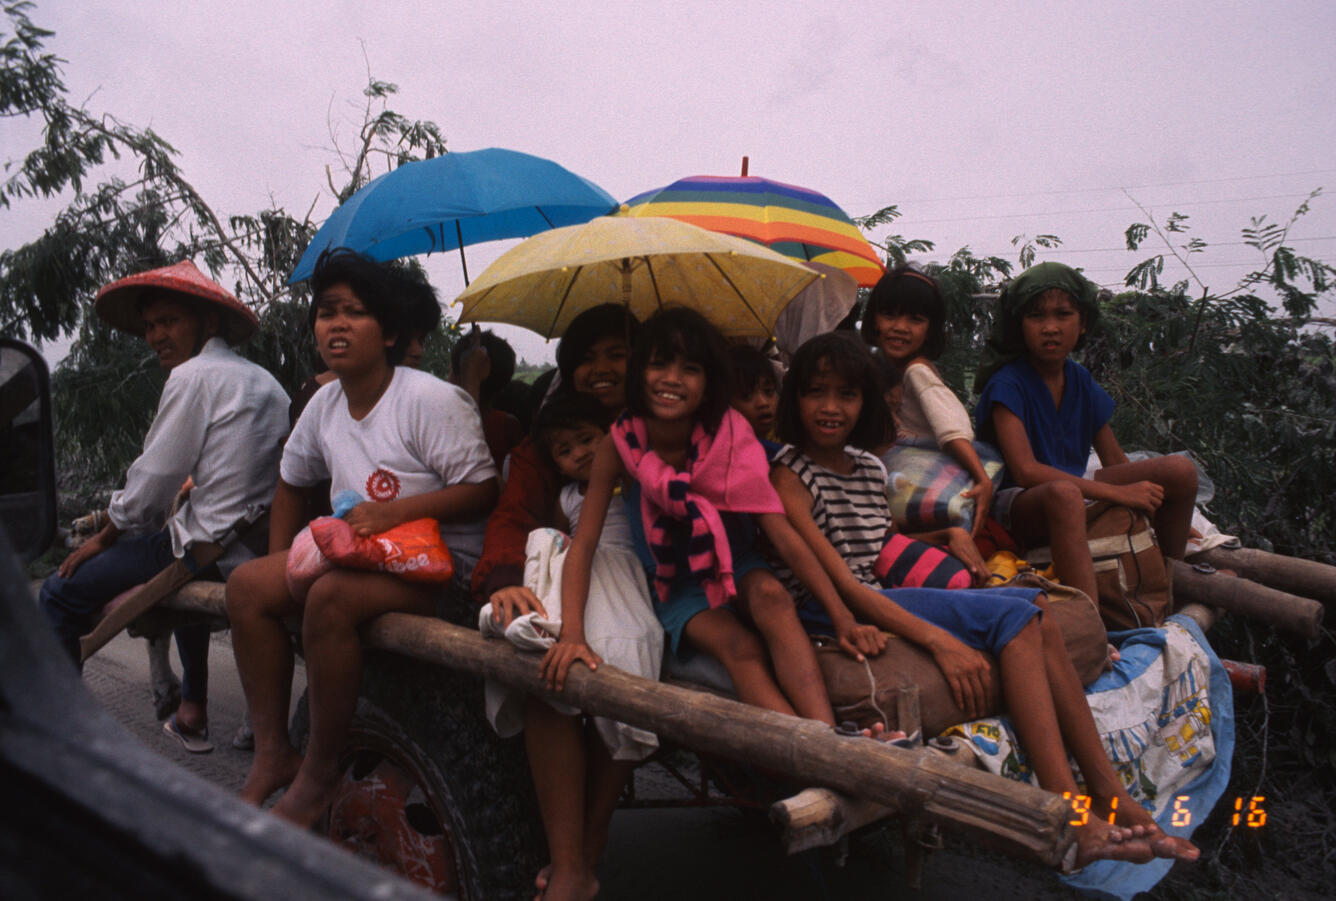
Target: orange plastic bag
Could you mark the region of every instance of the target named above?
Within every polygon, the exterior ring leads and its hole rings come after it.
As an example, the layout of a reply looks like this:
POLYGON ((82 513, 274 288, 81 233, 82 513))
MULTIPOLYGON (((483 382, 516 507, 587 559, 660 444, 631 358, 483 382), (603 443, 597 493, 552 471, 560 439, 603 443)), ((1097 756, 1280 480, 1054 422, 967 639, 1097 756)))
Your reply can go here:
POLYGON ((366 537, 359 536, 347 522, 334 517, 322 517, 310 523, 311 536, 319 550, 335 566, 392 573, 407 581, 421 583, 437 583, 449 581, 453 575, 453 561, 449 550, 440 537, 438 524, 435 519, 425 518, 404 523, 383 533, 366 537))

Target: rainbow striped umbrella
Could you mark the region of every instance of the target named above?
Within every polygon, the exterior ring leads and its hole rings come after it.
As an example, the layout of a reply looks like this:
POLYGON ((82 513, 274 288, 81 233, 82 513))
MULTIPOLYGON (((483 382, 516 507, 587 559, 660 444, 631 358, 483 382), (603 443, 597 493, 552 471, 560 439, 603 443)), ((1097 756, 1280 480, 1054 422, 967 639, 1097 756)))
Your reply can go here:
POLYGON ((676 218, 709 230, 753 240, 791 258, 822 263, 846 271, 862 286, 873 287, 885 270, 876 252, 845 213, 825 195, 812 190, 757 177, 692 176, 629 199, 620 215, 676 218))

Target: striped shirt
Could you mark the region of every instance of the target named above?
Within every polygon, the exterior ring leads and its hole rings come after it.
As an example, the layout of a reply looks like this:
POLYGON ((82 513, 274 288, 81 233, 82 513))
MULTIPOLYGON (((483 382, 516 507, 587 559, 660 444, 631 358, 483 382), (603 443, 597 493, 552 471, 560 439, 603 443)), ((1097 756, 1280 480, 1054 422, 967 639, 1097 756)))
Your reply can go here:
MULTIPOLYGON (((885 492, 886 474, 879 460, 869 453, 851 448, 846 449, 853 462, 853 472, 847 476, 823 468, 792 446, 787 446, 774 457, 774 463, 784 465, 792 470, 813 497, 812 516, 817 526, 844 559, 855 577, 865 584, 877 584, 873 566, 887 539, 892 523, 885 492)), ((786 565, 777 560, 776 573, 801 605, 810 599, 809 592, 786 565)))

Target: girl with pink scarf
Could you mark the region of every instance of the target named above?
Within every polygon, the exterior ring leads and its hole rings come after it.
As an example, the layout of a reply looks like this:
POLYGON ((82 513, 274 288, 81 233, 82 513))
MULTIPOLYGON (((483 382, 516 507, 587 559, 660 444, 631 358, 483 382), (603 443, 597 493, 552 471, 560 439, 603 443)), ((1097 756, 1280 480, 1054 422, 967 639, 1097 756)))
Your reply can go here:
MULTIPOLYGON (((857 625, 815 557, 793 530, 769 481, 766 456, 747 421, 731 407, 727 344, 703 316, 688 309, 670 308, 651 316, 636 335, 627 371, 627 409, 597 451, 577 530, 562 573, 562 633, 542 662, 548 686, 561 691, 569 668, 576 660, 595 670, 601 661, 584 640, 584 613, 594 552, 610 503, 625 503, 637 550, 651 572, 655 610, 675 652, 703 651, 724 663, 741 701, 781 712, 836 724, 818 665, 792 599, 753 547, 757 526, 826 609, 842 649, 856 659, 880 652, 887 638, 875 628, 857 625)), ((584 760, 554 752, 556 747, 575 748, 580 739, 577 725, 539 702, 529 705, 525 734, 552 856, 545 898, 595 890, 594 869, 616 798, 610 790, 616 781, 590 770, 586 781, 584 760)))

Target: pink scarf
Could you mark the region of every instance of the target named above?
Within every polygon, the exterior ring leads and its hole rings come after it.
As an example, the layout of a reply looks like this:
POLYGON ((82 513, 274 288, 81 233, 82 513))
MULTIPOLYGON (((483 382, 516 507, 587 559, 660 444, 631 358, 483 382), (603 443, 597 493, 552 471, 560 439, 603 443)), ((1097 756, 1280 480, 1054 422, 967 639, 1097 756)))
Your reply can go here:
POLYGON ((698 422, 692 431, 685 473, 670 467, 649 448, 645 420, 625 412, 612 427, 611 434, 624 466, 641 487, 641 514, 647 543, 656 562, 654 586, 660 600, 667 602, 670 585, 677 573, 670 529, 674 522, 684 520, 691 525, 687 559, 691 574, 702 582, 710 607, 718 607, 736 595, 732 556, 720 511, 783 514, 784 508, 768 479, 769 465, 764 451, 747 421, 737 412, 729 408, 713 436, 698 422))

